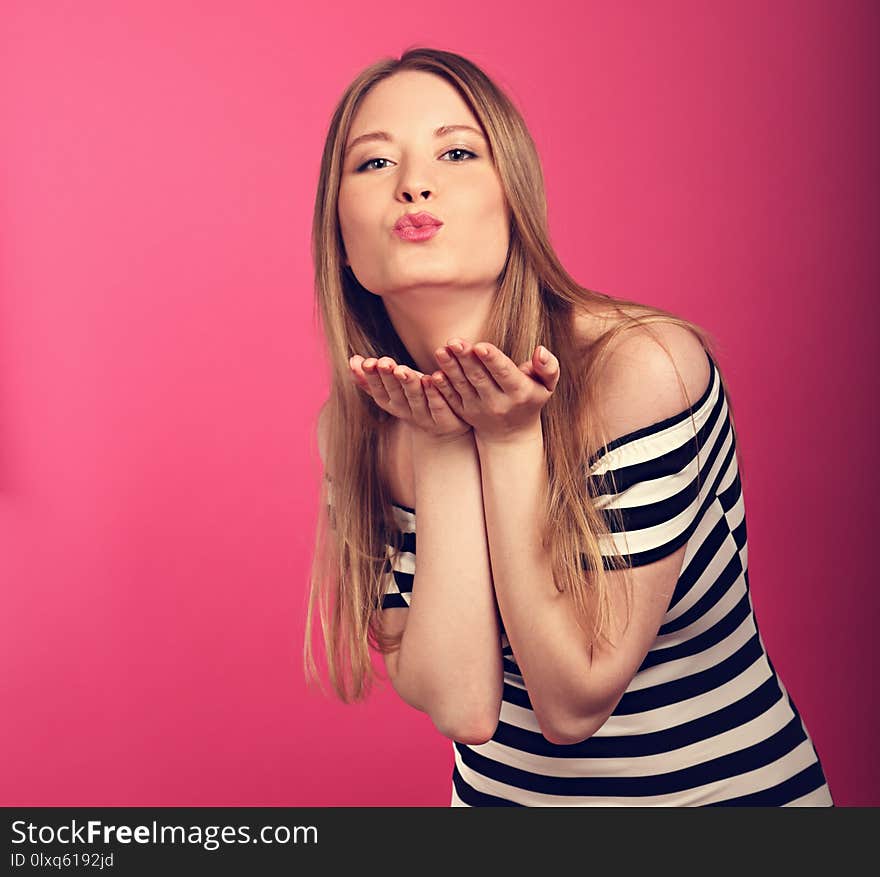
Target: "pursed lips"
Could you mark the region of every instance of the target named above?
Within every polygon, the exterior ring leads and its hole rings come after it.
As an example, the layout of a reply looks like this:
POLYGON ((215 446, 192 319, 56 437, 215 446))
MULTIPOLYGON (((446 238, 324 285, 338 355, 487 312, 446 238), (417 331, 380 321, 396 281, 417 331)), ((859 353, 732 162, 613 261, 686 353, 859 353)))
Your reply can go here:
POLYGON ((395 231, 405 228, 421 228, 427 226, 434 226, 438 227, 443 224, 442 220, 427 212, 417 212, 419 213, 405 214, 399 217, 394 227, 395 231))

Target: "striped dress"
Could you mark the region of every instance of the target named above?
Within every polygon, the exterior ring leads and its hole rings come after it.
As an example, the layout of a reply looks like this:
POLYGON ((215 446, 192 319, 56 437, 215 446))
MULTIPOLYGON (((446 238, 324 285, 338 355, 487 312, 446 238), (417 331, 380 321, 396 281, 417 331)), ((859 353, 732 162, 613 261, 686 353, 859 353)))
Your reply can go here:
MULTIPOLYGON (((617 438, 589 461, 589 477, 595 482, 611 471, 616 494, 592 494, 598 509, 620 508, 626 532, 615 532, 615 519, 606 516, 613 541, 634 566, 649 564, 687 545, 677 584, 656 639, 613 713, 590 739, 571 745, 553 744, 543 737, 509 642, 502 631, 504 682, 499 724, 492 740, 476 746, 454 741, 451 806, 834 806, 815 747, 798 711, 769 658, 757 626, 750 595, 745 510, 732 426, 718 368, 707 352, 711 371, 709 385, 694 405, 672 417, 617 438)), ((389 546, 383 607, 408 607, 414 584, 416 539, 415 509, 393 506, 401 548, 389 546)))

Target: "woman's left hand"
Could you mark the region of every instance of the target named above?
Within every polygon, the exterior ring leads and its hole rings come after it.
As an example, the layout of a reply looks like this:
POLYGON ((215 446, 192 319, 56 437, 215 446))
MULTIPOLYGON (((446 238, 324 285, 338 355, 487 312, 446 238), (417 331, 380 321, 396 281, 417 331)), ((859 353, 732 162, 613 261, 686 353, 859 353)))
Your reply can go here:
POLYGON ((452 338, 445 346, 434 352, 442 374, 434 372, 430 378, 457 415, 472 426, 478 438, 503 441, 510 441, 532 432, 540 425, 540 411, 554 392, 560 376, 559 360, 549 351, 546 364, 540 361, 539 355, 543 348, 537 347, 530 359, 518 366, 497 347, 487 342, 479 342, 473 345, 461 338, 452 338))

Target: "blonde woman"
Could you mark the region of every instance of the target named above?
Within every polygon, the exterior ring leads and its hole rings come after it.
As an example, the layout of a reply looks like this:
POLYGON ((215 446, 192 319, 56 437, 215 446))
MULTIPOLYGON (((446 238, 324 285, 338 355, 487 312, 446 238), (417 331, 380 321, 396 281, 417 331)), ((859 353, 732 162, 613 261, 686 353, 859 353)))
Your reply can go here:
POLYGON ((381 652, 393 689, 453 741, 452 806, 739 805, 834 805, 815 747, 762 642, 749 595, 745 514, 730 401, 706 330, 670 313, 582 288, 564 271, 549 242, 541 166, 532 139, 511 100, 475 64, 454 53, 418 48, 366 68, 348 87, 333 115, 323 154, 312 230, 316 291, 332 368, 330 394, 319 415, 318 440, 325 476, 309 599, 305 653, 306 675, 318 679, 311 643, 313 613, 318 607, 332 688, 345 703, 364 699, 375 676, 369 649, 381 652))

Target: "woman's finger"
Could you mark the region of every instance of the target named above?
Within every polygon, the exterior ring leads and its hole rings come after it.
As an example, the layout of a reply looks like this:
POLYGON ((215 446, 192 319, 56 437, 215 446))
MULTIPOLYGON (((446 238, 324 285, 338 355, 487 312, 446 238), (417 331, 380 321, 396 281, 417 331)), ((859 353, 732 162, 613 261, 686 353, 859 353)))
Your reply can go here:
POLYGON ((538 346, 534 352, 531 360, 531 364, 535 373, 540 379, 548 391, 553 392, 560 378, 560 364, 558 358, 542 346, 538 346), (546 358, 546 362, 542 361, 546 358))
POLYGON ((412 413, 417 421, 424 422, 426 418, 430 420, 431 416, 427 406, 427 401, 421 383, 421 375, 414 372, 406 366, 399 366, 394 369, 393 375, 398 381, 412 413))
POLYGON ((441 426, 444 420, 450 413, 448 404, 444 398, 437 389, 431 376, 425 375, 420 379, 425 396, 428 410, 435 423, 441 426))
POLYGON ((361 389, 369 394, 369 388, 364 374, 362 368, 364 357, 357 355, 353 355, 349 360, 350 373, 355 384, 361 389))
POLYGON ((451 339, 451 343, 435 351, 435 356, 442 370, 463 402, 479 400, 479 395, 465 373, 460 360, 467 355, 467 343, 458 339, 451 339))
MULTIPOLYGON (((391 357, 369 358, 356 355, 349 358, 349 367, 352 380, 381 408, 396 417, 403 419, 429 431, 442 435, 466 434, 472 427, 452 409, 448 402, 432 383, 432 378, 406 366, 397 366, 391 357)), ((454 392, 447 389, 448 395, 458 398, 454 392)))
POLYGON ((370 391, 377 403, 386 406, 390 403, 390 399, 380 377, 377 373, 376 368, 378 360, 374 357, 370 357, 363 361, 362 366, 370 391))
MULTIPOLYGON (((437 374, 432 375, 424 375, 421 379, 429 410, 437 426, 450 429, 456 434, 463 434, 470 430, 471 426, 459 416, 453 409, 447 400, 437 387, 437 374)), ((448 382, 444 382, 448 387, 448 382)))
POLYGON ((479 361, 503 393, 512 395, 522 390, 524 386, 522 373, 506 355, 497 347, 486 342, 479 342, 474 348, 474 352, 479 361))
POLYGON ((438 371, 431 374, 431 384, 449 407, 460 418, 463 412, 462 400, 453 386, 442 371, 438 371))
POLYGON ((402 388, 400 381, 395 377, 394 372, 397 367, 397 363, 390 357, 385 356, 379 359, 377 363, 377 373, 380 379, 392 405, 402 406, 405 411, 408 407, 408 400, 402 388))
POLYGON ((468 342, 461 339, 451 339, 450 347, 455 356, 464 375, 477 397, 484 402, 489 402, 495 399, 502 391, 493 378, 491 374, 476 355, 473 346, 468 342))

